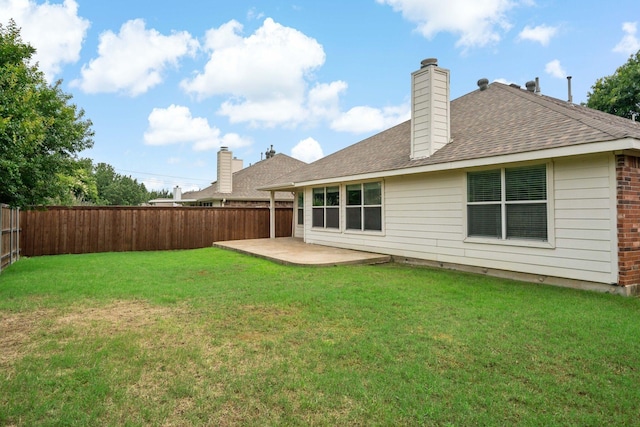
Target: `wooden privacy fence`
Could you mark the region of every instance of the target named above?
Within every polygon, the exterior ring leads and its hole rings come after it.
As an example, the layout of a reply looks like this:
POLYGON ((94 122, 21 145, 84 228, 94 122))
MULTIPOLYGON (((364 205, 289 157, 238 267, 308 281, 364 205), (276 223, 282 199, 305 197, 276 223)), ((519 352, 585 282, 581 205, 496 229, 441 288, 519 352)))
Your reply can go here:
POLYGON ((20 215, 19 209, 9 207, 8 205, 0 204, 0 228, 1 232, 0 239, 0 272, 9 265, 18 260, 20 255, 20 215))
MULTIPOLYGON (((269 238, 269 208, 153 207, 51 207, 46 210, 22 211, 20 220, 23 232, 21 237, 22 255, 27 256, 105 252, 144 251, 203 248, 211 246, 215 241, 269 238)), ((289 237, 292 233, 292 208, 276 208, 276 237, 289 237)))

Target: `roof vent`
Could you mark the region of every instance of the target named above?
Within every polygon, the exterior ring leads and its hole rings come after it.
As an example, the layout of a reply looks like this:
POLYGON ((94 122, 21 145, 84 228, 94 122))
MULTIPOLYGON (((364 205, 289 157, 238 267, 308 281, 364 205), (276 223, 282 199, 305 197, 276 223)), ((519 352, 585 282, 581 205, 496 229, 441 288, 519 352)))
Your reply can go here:
POLYGON ((532 92, 532 93, 536 91, 536 82, 534 81, 529 81, 525 84, 527 91, 532 92))
POLYGON ((481 91, 483 91, 487 89, 489 82, 490 81, 486 78, 482 78, 477 81, 477 84, 481 91))
POLYGON ((437 58, 428 58, 421 61, 421 68, 424 68, 430 66, 437 66, 438 64, 437 58))

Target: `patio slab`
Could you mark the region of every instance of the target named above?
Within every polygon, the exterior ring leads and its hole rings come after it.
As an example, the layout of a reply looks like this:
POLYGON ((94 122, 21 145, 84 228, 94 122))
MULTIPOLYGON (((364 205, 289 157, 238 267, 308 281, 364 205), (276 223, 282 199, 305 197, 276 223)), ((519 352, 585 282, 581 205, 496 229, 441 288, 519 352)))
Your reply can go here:
POLYGON ((266 259, 285 265, 328 266, 351 264, 376 264, 390 262, 391 256, 372 253, 305 243, 300 239, 288 237, 290 238, 236 240, 215 242, 214 247, 223 248, 266 259))

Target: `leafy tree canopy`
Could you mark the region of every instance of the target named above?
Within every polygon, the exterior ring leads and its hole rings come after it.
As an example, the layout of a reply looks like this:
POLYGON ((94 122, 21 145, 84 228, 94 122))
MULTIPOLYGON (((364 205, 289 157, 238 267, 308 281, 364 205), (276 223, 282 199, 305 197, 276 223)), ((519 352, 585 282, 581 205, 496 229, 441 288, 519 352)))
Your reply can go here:
POLYGON ((592 87, 592 91, 588 93, 586 105, 591 108, 595 109, 623 117, 632 118, 640 114, 640 50, 635 55, 631 55, 628 61, 623 65, 619 67, 613 75, 598 79, 592 87))
POLYGON ((139 205, 151 199, 145 185, 130 177, 116 173, 114 167, 105 163, 98 163, 94 168, 95 179, 97 184, 98 196, 97 204, 106 205, 111 205, 130 206, 139 205))
POLYGON ((61 80, 50 86, 39 68, 29 63, 36 49, 21 40, 20 30, 12 19, 7 26, 0 25, 0 183, 0 201, 14 206, 25 207, 47 204, 54 200, 64 200, 68 195, 71 182, 78 174, 77 153, 93 145, 92 122, 84 117, 84 111, 69 102, 72 97, 61 90, 61 80))

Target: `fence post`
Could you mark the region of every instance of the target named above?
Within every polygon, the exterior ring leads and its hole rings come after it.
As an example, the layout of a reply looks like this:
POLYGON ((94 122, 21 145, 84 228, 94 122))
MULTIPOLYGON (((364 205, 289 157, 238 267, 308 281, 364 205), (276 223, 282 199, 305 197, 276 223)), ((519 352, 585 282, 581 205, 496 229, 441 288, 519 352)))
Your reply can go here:
POLYGON ((6 205, 0 203, 0 273, 1 273, 4 267, 4 232, 5 234, 4 225, 4 213, 5 207, 6 205))
POLYGON ((20 212, 19 208, 11 209, 12 225, 12 229, 14 224, 16 229, 11 231, 11 257, 10 264, 19 260, 20 254, 20 244, 19 246, 20 238, 20 212), (15 252, 15 260, 14 257, 14 250, 15 252))
POLYGON ((10 265, 19 260, 20 250, 20 241, 19 210, 18 208, 12 208, 9 206, 4 204, 0 204, 0 272, 4 269, 6 265, 10 265), (5 226, 7 209, 9 212, 8 228, 5 226), (5 237, 8 233, 8 242, 5 243, 5 237), (8 243, 8 253, 7 250, 7 244, 8 243), (4 260, 8 258, 8 262, 4 260))

